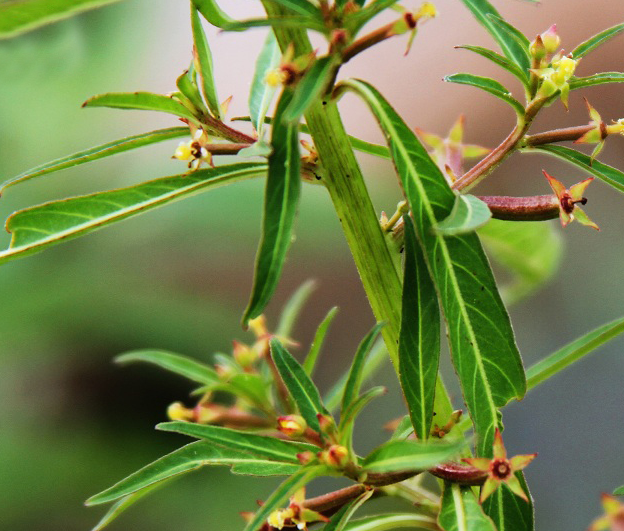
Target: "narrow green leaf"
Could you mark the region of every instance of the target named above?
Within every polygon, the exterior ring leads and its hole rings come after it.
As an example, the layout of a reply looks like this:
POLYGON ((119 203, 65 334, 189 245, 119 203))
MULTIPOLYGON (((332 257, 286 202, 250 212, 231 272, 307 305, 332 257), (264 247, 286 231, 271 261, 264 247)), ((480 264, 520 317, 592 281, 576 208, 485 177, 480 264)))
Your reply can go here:
POLYGON ((215 0, 191 0, 195 7, 209 23, 218 28, 223 29, 227 26, 235 22, 235 20, 231 18, 222 11, 215 0))
POLYGON ((423 442, 414 440, 407 440, 403 441, 395 440, 387 442, 371 452, 361 463, 363 472, 377 473, 426 470, 448 460, 457 455, 465 443, 464 441, 452 443, 452 444, 439 440, 423 442))
POLYGON ((510 279, 499 287, 502 298, 508 305, 513 304, 532 294, 540 287, 550 280, 558 269, 563 255, 563 239, 559 230, 552 223, 536 222, 527 222, 519 223, 510 221, 493 220, 479 229, 478 233, 489 257, 503 267, 509 274, 510 279))
POLYGON ((285 89, 279 101, 276 113, 276 121, 273 125, 271 142, 273 151, 269 158, 269 168, 266 186, 261 240, 256 258, 255 273, 251 298, 243 317, 242 322, 245 327, 248 320, 259 316, 267 305, 277 286, 291 239, 298 205, 301 186, 299 145, 297 124, 286 124, 280 118, 292 99, 292 91, 285 89))
POLYGON ((528 45, 524 48, 513 35, 511 35, 509 29, 498 23, 498 20, 503 20, 499 12, 486 0, 461 0, 464 4, 473 14, 477 20, 490 34, 499 45, 505 56, 519 66, 524 75, 528 78, 528 70, 530 67, 530 62, 528 56, 528 45))
POLYGON ((486 48, 478 46, 462 45, 455 48, 468 50, 480 55, 505 69, 521 81, 527 88, 529 84, 528 78, 523 70, 514 62, 503 56, 502 56, 495 52, 486 48))
POLYGON ((347 409, 342 409, 341 414, 339 428, 341 444, 349 449, 353 454, 352 442, 353 430, 356 418, 367 405, 374 399, 385 394, 387 390, 384 386, 378 386, 368 390, 351 403, 347 409))
POLYGON ((533 388, 593 351, 607 342, 615 338, 624 331, 624 318, 620 318, 597 328, 576 339, 534 365, 527 370, 527 385, 529 390, 533 388))
POLYGON ((329 523, 323 527, 323 531, 343 531, 345 527, 354 514, 372 495, 374 491, 373 488, 365 491, 358 497, 350 503, 343 506, 337 513, 333 515, 329 523))
POLYGON ((283 309, 280 318, 275 334, 279 337, 290 337, 296 321, 300 314, 303 307, 316 287, 316 283, 312 280, 308 280, 301 285, 291 297, 283 309))
POLYGON ((252 433, 211 425, 205 425, 180 421, 160 423, 155 427, 162 431, 174 432, 205 440, 228 451, 244 452, 250 455, 265 461, 274 461, 289 464, 300 464, 297 455, 302 452, 315 450, 315 446, 309 444, 278 439, 274 437, 258 435, 252 433))
POLYGON ((17 1, 8 1, 0 2, 0 39, 3 39, 16 36, 44 25, 65 19, 79 14, 86 11, 114 3, 120 0, 21 0, 17 1))
POLYGON ((527 153, 537 152, 538 153, 546 153, 568 162, 605 182, 621 192, 624 192, 624 172, 613 167, 596 160, 592 161, 591 157, 575 150, 567 147, 555 145, 544 145, 521 150, 527 153))
POLYGON ((125 364, 139 362, 144 362, 153 364, 198 383, 208 385, 219 381, 219 377, 213 368, 188 357, 161 350, 138 350, 126 353, 115 358, 115 362, 119 364, 125 364))
POLYGON ((576 47, 572 52, 572 57, 577 60, 591 52, 597 47, 611 39, 624 31, 624 23, 622 23, 607 29, 593 36, 576 47))
POLYGON ((221 119, 221 110, 216 88, 213 71, 212 55, 196 8, 191 7, 191 24, 193 36, 196 69, 200 76, 203 95, 212 115, 217 119, 221 119))
POLYGON ((572 77, 569 82, 570 90, 574 90, 602 84, 613 83, 620 83, 624 82, 624 73, 620 72, 603 72, 585 77, 572 77))
POLYGON ((534 531, 534 510, 530 493, 522 472, 517 472, 516 475, 520 482, 529 500, 529 504, 516 495, 504 484, 499 487, 496 491, 485 500, 482 506, 483 510, 493 521, 497 531, 534 531))
POLYGON ((303 115, 314 102, 321 97, 328 88, 328 84, 331 80, 334 70, 335 63, 333 56, 326 56, 316 60, 310 69, 306 72, 301 80, 296 87, 291 101, 282 116, 282 120, 287 123, 298 123, 303 115))
POLYGON ((281 344, 277 339, 270 340, 271 354, 277 369, 285 385, 298 408, 300 414, 306 421, 309 426, 315 431, 320 432, 320 428, 317 414, 326 414, 328 413, 322 403, 319 392, 315 385, 300 364, 295 359, 281 344))
POLYGON ((436 225, 434 230, 444 235, 456 235, 471 232, 483 226, 490 220, 492 216, 487 204, 475 196, 468 194, 460 194, 456 196, 454 205, 452 210, 448 217, 436 225))
POLYGON ((399 339, 399 377, 413 427, 419 439, 423 441, 429 437, 432 422, 440 351, 440 314, 435 286, 428 271, 423 253, 417 240, 413 222, 409 216, 404 216, 404 249, 405 262, 403 286, 401 327, 399 339))
POLYGON ((481 89, 497 97, 512 106, 518 116, 523 117, 525 113, 524 107, 519 101, 512 97, 510 92, 501 84, 493 79, 466 73, 459 73, 447 76, 443 80, 449 82, 473 86, 481 89))
POLYGON ((244 531, 256 531, 264 524, 271 513, 282 505, 300 488, 304 486, 313 479, 327 473, 327 468, 324 466, 311 466, 302 468, 287 479, 279 486, 275 490, 256 512, 253 517, 244 528, 244 531))
POLYGON ((318 21, 317 19, 306 16, 294 15, 289 15, 285 16, 243 20, 229 23, 224 26, 224 31, 240 31, 257 27, 281 27, 304 28, 316 31, 320 33, 326 33, 327 29, 325 25, 318 21))
POLYGON ((215 391, 225 391, 245 400, 252 406, 267 412, 272 410, 270 394, 270 388, 260 374, 241 372, 230 377, 227 381, 214 383, 206 390, 215 391))
POLYGON ((425 529, 439 531, 439 528, 434 518, 415 513, 391 513, 386 514, 371 516, 351 521, 345 528, 345 531, 388 531, 396 529, 410 528, 425 529))
POLYGON ((366 359, 368 356, 372 347, 385 323, 377 323, 364 338, 359 345, 350 368, 341 402, 341 409, 342 413, 346 412, 349 407, 357 400, 363 380, 363 371, 366 359))
POLYGON ((613 494, 616 495, 624 495, 624 485, 614 490, 613 494))
POLYGON ((9 187, 21 182, 50 173, 127 151, 162 141, 189 135, 189 127, 173 127, 135 135, 101 145, 43 164, 24 172, 4 183, 0 189, 0 195, 9 187))
POLYGON ((126 188, 47 203, 16 212, 9 217, 6 223, 7 230, 12 233, 10 248, 0 252, 0 263, 40 251, 47 247, 88 233, 113 223, 200 191, 214 188, 261 175, 266 171, 266 165, 259 163, 241 163, 202 170, 188 174, 157 179, 126 188))
POLYGON ((411 207, 417 233, 438 292, 447 323, 453 361, 461 382, 464 398, 474 422, 479 456, 491 455, 495 428, 500 424, 498 409, 514 398, 520 398, 525 394, 526 386, 523 368, 507 312, 500 298, 489 264, 476 235, 471 233, 459 236, 443 237, 432 230, 439 220, 446 218, 452 209, 455 197, 444 176, 410 129, 376 89, 364 82, 356 80, 346 80, 343 85, 359 94, 370 107, 389 142, 394 164, 411 207))
POLYGON ((179 76, 176 81, 176 85, 181 94, 187 99, 192 106, 207 114, 209 113, 203 100, 200 92, 197 86, 195 67, 194 68, 194 60, 191 64, 191 68, 179 76))
POLYGON ((392 435, 391 440, 403 440, 405 439, 414 432, 412 421, 409 415, 405 415, 400 421, 397 427, 392 435))
POLYGON ((133 110, 143 110, 163 112, 176 115, 198 124, 198 119, 183 105, 172 98, 167 96, 146 92, 135 92, 133 93, 108 93, 94 96, 83 103, 82 107, 106 107, 133 110))
POLYGON ((499 30, 502 35, 506 38, 507 42, 513 41, 517 44, 519 56, 518 58, 520 67, 526 72, 530 66, 532 58, 530 52, 530 41, 526 36, 515 27, 500 16, 492 13, 488 13, 487 16, 499 30))
POLYGON ((306 373, 310 376, 313 374, 325 337, 332 322, 338 311, 338 307, 332 307, 317 329, 309 351, 304 361, 303 366, 306 373))
POLYGON ((350 15, 347 20, 347 25, 350 26, 352 34, 354 35, 367 23, 375 16, 398 2, 398 0, 373 0, 363 9, 350 15))
POLYGON ((483 511, 470 487, 461 487, 457 484, 445 483, 442 499, 442 503, 438 519, 438 523, 443 531, 506 531, 503 529, 497 529, 492 521, 483 511))
POLYGON ((233 464, 231 468, 231 473, 238 475, 257 476, 261 477, 276 476, 288 476, 298 471, 302 467, 299 465, 273 462, 271 461, 250 461, 248 462, 241 462, 233 464))
POLYGON ((269 31, 268 35, 256 62, 249 98, 249 105, 251 121, 261 141, 263 137, 263 128, 267 111, 275 92, 275 88, 266 83, 266 75, 277 67, 280 61, 281 53, 273 31, 269 31))
POLYGON ((149 464, 111 487, 87 500, 86 505, 96 505, 110 502, 118 499, 177 475, 192 471, 207 465, 224 465, 231 466, 241 464, 251 463, 271 465, 275 464, 280 474, 295 472, 300 466, 292 464, 288 472, 284 467, 284 463, 274 463, 269 460, 255 457, 246 452, 226 448, 216 445, 211 441, 197 441, 176 450, 149 464))
POLYGON ((272 0, 277 4, 279 4, 284 7, 298 14, 308 16, 322 20, 322 15, 318 7, 314 6, 313 4, 306 0, 272 0))

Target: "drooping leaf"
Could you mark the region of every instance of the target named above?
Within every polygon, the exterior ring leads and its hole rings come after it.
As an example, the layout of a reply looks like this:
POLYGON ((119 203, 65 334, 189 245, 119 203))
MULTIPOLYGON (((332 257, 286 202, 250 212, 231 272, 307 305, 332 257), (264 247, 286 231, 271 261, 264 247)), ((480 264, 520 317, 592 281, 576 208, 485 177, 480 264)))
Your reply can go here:
POLYGON ((345 527, 354 514, 372 495, 374 491, 373 488, 365 491, 353 501, 343 506, 337 513, 333 515, 330 521, 323 527, 323 531, 343 531, 345 527))
POLYGON ((585 77, 572 77, 569 82, 570 90, 574 90, 602 84, 613 83, 620 83, 624 82, 624 73, 620 72, 603 72, 585 77))
POLYGON ((406 215, 404 219, 404 249, 405 262, 402 299, 402 314, 399 341, 399 373, 401 385, 413 427, 419 440, 425 441, 429 436, 434 410, 434 403, 440 351, 440 314, 435 287, 431 278, 410 217, 406 215))
POLYGON ((347 80, 342 84, 359 94, 370 107, 389 142, 394 164, 411 207, 417 233, 438 292, 446 320, 454 365, 459 376, 465 400, 475 426, 478 454, 484 456, 491 455, 495 428, 500 424, 498 409, 514 398, 521 398, 526 390, 524 372, 507 312, 501 300, 487 259, 475 234, 445 237, 432 230, 439 220, 446 218, 452 209, 455 197, 445 178, 412 131, 375 88, 364 82, 356 80, 347 80))
POLYGON ((275 470, 279 470, 279 475, 286 475, 296 472, 300 466, 292 463, 282 463, 255 457, 249 453, 238 450, 228 449, 207 441, 197 441, 176 450, 155 461, 122 480, 108 489, 88 499, 85 505, 96 505, 110 502, 118 499, 177 475, 192 471, 206 465, 225 465, 230 466, 255 463, 268 465, 264 475, 271 475, 269 465, 275 465, 275 470))
POLYGON ((318 58, 311 67, 304 75, 296 87, 291 101, 282 116, 282 120, 287 123, 298 123, 303 115, 307 110, 327 89, 332 76, 335 63, 332 56, 318 58))
POLYGON ((196 69, 200 76, 203 95, 212 115, 217 119, 221 119, 221 109, 217 94, 213 71, 212 55, 208 43, 206 36, 203 30, 197 9, 193 7, 191 9, 191 24, 193 36, 196 69))
POLYGON ((309 444, 278 439, 274 437, 258 435, 244 431, 240 431, 212 425, 205 425, 180 421, 160 423, 155 427, 162 431, 174 432, 205 440, 216 446, 220 446, 227 450, 232 450, 245 453, 265 461, 274 461, 289 464, 299 464, 297 457, 298 453, 314 450, 318 448, 309 444))
POLYGON ((520 117, 524 116, 525 112, 523 105, 511 95, 509 91, 501 84, 493 79, 466 73, 459 73, 447 76, 443 80, 449 82, 473 86, 481 89, 495 96, 509 104, 520 117))
POLYGON ((163 141, 189 135, 189 127, 174 127, 135 135, 111 142, 69 155, 38 166, 20 174, 6 182, 0 188, 1 195, 7 188, 21 182, 50 173, 113 155, 119 153, 163 141))
POLYGON ((533 388, 575 362, 579 360, 596 349, 624 332, 624 318, 620 318, 597 328, 576 339, 532 366, 527 371, 527 386, 529 390, 533 388))
POLYGON ((498 20, 503 20, 499 12, 486 0, 462 0, 465 6, 470 10, 477 20, 490 34, 499 45, 505 56, 519 66, 521 70, 528 79, 528 70, 530 67, 530 62, 528 56, 528 43, 525 49, 511 33, 509 29, 498 23, 498 20))
POLYGON ((312 376, 327 332, 337 313, 338 309, 337 307, 333 307, 327 314, 317 329, 309 351, 304 361, 303 366, 306 373, 310 376, 312 376))
POLYGON ((258 135, 259 140, 263 140, 263 128, 267 111, 275 92, 275 88, 266 83, 266 77, 269 72, 277 67, 280 61, 281 53, 273 31, 270 31, 256 62, 249 98, 249 105, 251 121, 258 135))
POLYGON ((94 96, 83 103, 83 107, 106 107, 133 110, 143 110, 163 112, 175 115, 186 119, 194 123, 199 123, 197 117, 183 105, 172 98, 167 96, 146 92, 136 92, 132 93, 108 93, 94 96))
POLYGON ((524 222, 520 223, 500 220, 492 220, 478 230, 478 234, 490 258, 499 264, 510 273, 510 280, 500 285, 499 289, 503 299, 509 306, 530 295, 552 278, 554 274, 558 269, 563 253, 563 240, 560 232, 551 223, 537 222, 524 222))
POLYGON ((462 487, 457 484, 445 483, 442 499, 442 503, 438 519, 438 523, 443 531, 504 531, 503 529, 497 530, 493 522, 483 511, 470 487, 462 487))
POLYGON ((279 337, 290 337, 296 321, 300 314, 303 307, 316 287, 316 283, 312 280, 308 280, 301 285, 291 297, 283 309, 280 318, 275 334, 279 337))
POLYGON ((248 320, 259 316, 267 305, 277 286, 291 239, 298 205, 301 186, 299 145, 297 124, 286 124, 280 118, 292 99, 292 92, 285 88, 278 103, 275 122, 272 127, 272 143, 273 151, 269 157, 269 168, 266 186, 261 241, 257 252, 254 279, 251 297, 243 316, 242 323, 246 326, 248 320))
POLYGON ((576 47, 572 52, 572 57, 576 60, 586 55, 602 44, 606 42, 624 31, 624 23, 622 23, 607 29, 593 36, 576 47))
POLYGON ((277 339, 270 340, 271 354, 277 369, 283 381, 295 403, 300 414, 306 421, 308 425, 315 431, 320 432, 320 428, 317 414, 328 414, 328 411, 324 407, 318 390, 303 368, 281 344, 277 339))
POLYGON ((219 377, 216 371, 211 367, 188 357, 161 350, 139 350, 126 353, 115 358, 115 362, 122 365, 130 363, 141 362, 151 363, 169 371, 201 384, 209 385, 219 381, 219 377))
POLYGON ((216 0, 191 0, 195 7, 209 23, 218 28, 223 29, 227 26, 235 22, 236 21, 224 13, 220 8, 216 0))
POLYGON ((261 175, 267 170, 266 164, 256 163, 241 163, 202 170, 188 174, 157 179, 130 187, 47 203, 19 211, 10 216, 6 223, 7 230, 12 233, 10 248, 0 252, 0 264, 39 251, 47 247, 93 231, 113 223, 200 191, 214 188, 261 175))
POLYGON ((546 153, 568 162, 605 182, 621 192, 624 192, 624 173, 613 167, 596 160, 592 161, 591 157, 568 147, 555 145, 544 145, 523 149, 523 152, 530 153, 534 152, 541 153, 546 153))
POLYGON ((474 231, 484 225, 490 220, 492 215, 486 203, 475 196, 468 194, 460 194, 456 196, 453 208, 449 216, 437 224, 434 230, 444 235, 455 235, 462 234, 474 231))
POLYGON ((529 500, 528 503, 516 495, 504 484, 500 485, 498 489, 485 500, 482 506, 484 512, 491 518, 495 525, 496 531, 534 531, 534 509, 530 493, 522 472, 520 470, 516 475, 529 500))
POLYGON ((521 81, 527 88, 529 84, 526 74, 516 63, 501 55, 493 51, 483 47, 467 45, 463 45, 461 46, 457 46, 458 49, 465 49, 476 53, 500 66, 509 72, 521 81))
POLYGON ((448 443, 441 440, 432 440, 425 442, 413 440, 393 440, 385 443, 371 452, 361 463, 363 472, 375 473, 419 471, 428 469, 443 462, 447 461, 457 454, 466 443, 462 442, 448 443))
POLYGON ((439 528, 434 518, 416 513, 390 513, 366 517, 351 521, 345 528, 345 531, 388 531, 396 529, 411 528, 439 531, 439 528))
POLYGON ((0 39, 10 38, 32 30, 47 24, 62 20, 79 14, 86 11, 114 3, 120 0, 21 0, 0 2, 0 39))

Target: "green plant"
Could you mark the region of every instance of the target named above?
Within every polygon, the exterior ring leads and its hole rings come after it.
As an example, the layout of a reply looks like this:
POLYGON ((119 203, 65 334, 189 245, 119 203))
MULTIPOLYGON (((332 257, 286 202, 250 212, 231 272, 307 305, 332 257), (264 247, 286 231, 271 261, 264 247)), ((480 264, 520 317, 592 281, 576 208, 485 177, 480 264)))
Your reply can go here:
MULTIPOLYGON (((373 85, 357 80, 337 80, 341 65, 384 39, 410 32, 413 39, 419 24, 436 13, 431 3, 400 14, 397 20, 366 34, 363 27, 396 1, 318 3, 289 0, 263 1, 269 18, 240 22, 229 19, 214 2, 194 0, 191 19, 196 50, 190 68, 177 79, 178 91, 168 97, 144 92, 106 94, 89 99, 84 105, 164 111, 182 119, 187 126, 146 133, 92 149, 25 172, 5 185, 10 186, 51 172, 166 139, 191 135, 173 154, 188 163, 190 172, 122 189, 32 207, 12 215, 7 224, 13 240, 0 259, 8 261, 201 190, 266 175, 265 213, 252 295, 242 321, 257 334, 253 346, 237 344, 232 357, 219 356, 217 369, 169 352, 143 351, 122 355, 120 362, 147 361, 183 375, 200 385, 198 405, 190 409, 175 403, 168 412, 172 421, 159 427, 199 439, 132 475, 89 501, 93 504, 116 501, 100 528, 163 480, 208 464, 230 465, 235 474, 288 476, 248 521, 246 530, 324 522, 329 529, 413 527, 452 529, 532 529, 532 502, 521 472, 530 457, 507 459, 502 445, 500 408, 620 332, 624 324, 620 319, 585 335, 524 372, 508 317, 480 241, 488 244, 491 254, 524 280, 509 292, 518 299, 552 272, 548 267, 535 271, 523 250, 552 236, 543 225, 526 223, 560 217, 565 226, 572 218, 596 228, 580 208, 589 179, 568 189, 545 172, 554 194, 526 198, 474 196, 464 193, 497 168, 514 150, 551 155, 565 160, 622 191, 624 174, 595 160, 607 136, 624 130, 621 120, 608 126, 589 104, 590 124, 533 134, 528 133, 537 112, 559 99, 567 105, 568 92, 598 84, 624 81, 623 73, 611 72, 580 78, 573 75, 577 61, 604 41, 624 31, 622 23, 575 47, 570 56, 558 54, 559 44, 554 27, 531 41, 501 18, 488 1, 463 1, 499 44, 504 55, 480 47, 466 46, 515 75, 524 90, 524 105, 499 82, 469 74, 452 74, 447 81, 480 87, 509 104, 517 116, 516 126, 497 148, 487 153, 473 146, 463 146, 461 121, 444 140, 421 131, 419 139, 373 85), (326 186, 343 227, 378 324, 363 340, 349 371, 329 395, 322 398, 310 377, 334 311, 323 322, 303 365, 288 352, 290 327, 309 288, 297 293, 274 332, 260 317, 277 285, 292 235, 302 180, 326 186), (200 13, 211 23, 231 32, 263 25, 274 29, 260 56, 250 99, 250 116, 255 136, 226 124, 212 76, 212 56, 202 29, 200 13), (362 459, 353 444, 352 432, 358 413, 384 390, 377 387, 361 393, 363 381, 385 350, 372 346, 380 333, 397 371, 409 411, 389 441, 362 459), (405 196, 395 214, 379 223, 355 158, 350 147, 393 160, 405 196), (336 103, 347 90, 365 100, 387 139, 388 146, 373 146, 345 134, 336 103), (470 418, 454 411, 438 374, 440 305, 445 319, 451 351, 470 418), (351 521, 354 512, 372 496, 397 496, 419 505, 407 512, 351 521), (348 477, 354 485, 307 501, 300 489, 318 476, 348 477), (239 162, 201 170, 217 153, 262 156, 261 162, 239 162), (329 45, 325 55, 313 52, 305 29, 325 34, 329 45), (598 145, 590 156, 554 143, 571 140, 598 145), (425 470, 441 479, 441 496, 421 485, 425 470), (313 141, 302 158, 299 146, 299 132, 310 134, 313 141), (280 96, 271 120, 264 120, 274 91, 280 96), (482 157, 467 173, 462 171, 463 157, 482 157), (477 498, 473 486, 486 485, 477 498), (332 414, 340 407, 338 423, 332 414), (464 435, 473 428, 474 439, 464 435)), ((555 262, 547 249, 536 249, 539 265, 555 262)), ((621 509, 606 497, 607 513, 614 522, 621 509)))

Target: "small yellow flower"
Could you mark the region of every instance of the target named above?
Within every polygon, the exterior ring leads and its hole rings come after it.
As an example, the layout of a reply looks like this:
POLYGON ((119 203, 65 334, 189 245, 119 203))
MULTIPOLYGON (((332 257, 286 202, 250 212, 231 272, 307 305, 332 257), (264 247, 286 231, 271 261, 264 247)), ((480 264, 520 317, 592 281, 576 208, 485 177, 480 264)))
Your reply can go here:
POLYGON ((289 506, 285 509, 279 509, 271 513, 267 520, 269 525, 280 530, 287 525, 295 525, 298 529, 303 530, 307 529, 307 524, 314 522, 328 522, 329 518, 318 512, 305 508, 305 487, 302 487, 291 497, 289 506))
POLYGON ((553 58, 549 67, 530 70, 542 80, 537 95, 538 98, 547 98, 559 91, 562 102, 567 109, 568 96, 570 91, 569 80, 573 75, 577 66, 579 60, 575 60, 567 56, 560 57, 559 54, 553 58))
POLYGON ((208 137, 202 129, 197 129, 192 140, 187 142, 181 142, 176 149, 172 158, 185 161, 190 161, 188 165, 189 169, 198 169, 203 162, 212 165, 212 155, 205 146, 208 141, 208 137))
POLYGON ((297 437, 303 435, 307 428, 307 424, 304 418, 299 415, 294 415, 279 416, 277 420, 278 424, 277 428, 280 432, 290 437, 297 437))

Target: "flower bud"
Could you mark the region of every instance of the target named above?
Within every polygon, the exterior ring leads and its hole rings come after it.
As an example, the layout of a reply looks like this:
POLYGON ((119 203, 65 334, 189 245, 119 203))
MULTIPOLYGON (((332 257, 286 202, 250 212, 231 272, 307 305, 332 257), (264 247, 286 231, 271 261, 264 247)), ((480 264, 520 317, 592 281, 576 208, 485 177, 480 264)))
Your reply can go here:
POLYGON ((539 36, 540 37, 546 52, 550 54, 554 53, 558 49, 560 45, 560 38, 557 32, 556 24, 554 24, 539 36))
POLYGON ((234 340, 233 343, 233 355, 235 360, 244 368, 251 366, 258 358, 258 353, 253 349, 247 345, 238 341, 234 340))
POLYGON ((277 429, 282 433, 290 437, 298 437, 304 434, 307 428, 307 424, 304 418, 299 415, 285 415, 287 416, 282 416, 277 419, 278 424, 277 429))
POLYGON ((318 454, 319 460, 323 463, 333 468, 343 468, 349 463, 349 451, 345 446, 339 445, 331 445, 328 449, 318 454))
POLYGON ((547 52, 546 48, 544 45, 541 35, 538 35, 534 41, 530 44, 529 51, 531 56, 537 60, 540 60, 544 58, 547 52))
POLYGON ((194 418, 194 411, 185 407, 181 402, 175 402, 168 406, 167 411, 167 415, 170 420, 175 421, 192 421, 194 418))

